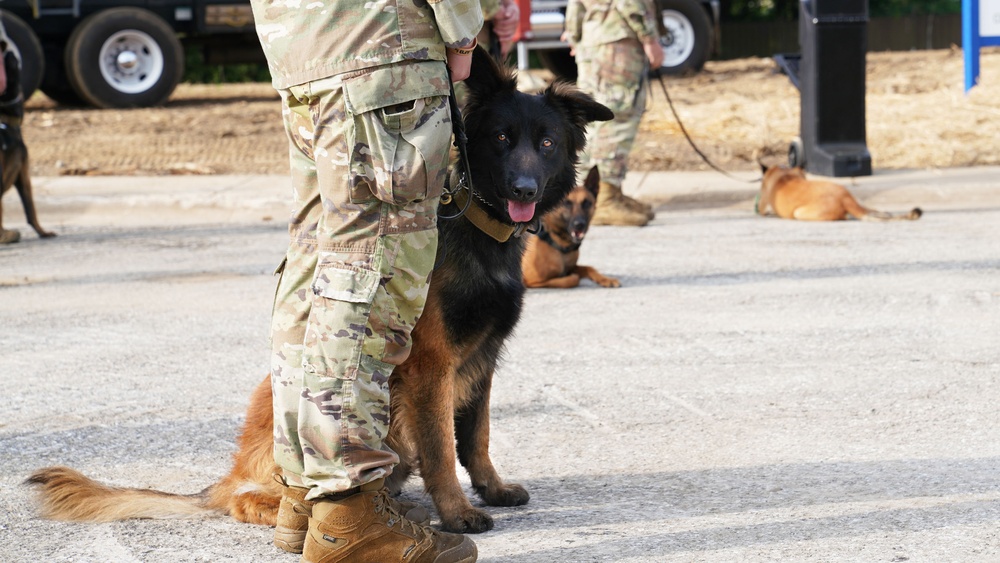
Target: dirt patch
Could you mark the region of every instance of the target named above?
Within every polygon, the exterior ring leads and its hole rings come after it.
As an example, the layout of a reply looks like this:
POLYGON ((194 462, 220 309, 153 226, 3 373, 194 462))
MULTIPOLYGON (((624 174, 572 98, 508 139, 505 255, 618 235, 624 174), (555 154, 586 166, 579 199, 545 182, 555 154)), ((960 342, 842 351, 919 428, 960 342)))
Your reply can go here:
MULTIPOLYGON (((165 107, 127 110, 100 110, 59 107, 39 92, 28 102, 24 134, 31 150, 33 173, 40 176, 76 174, 112 175, 213 174, 285 174, 289 165, 277 94, 266 84, 197 85, 182 84, 165 107)), ((963 61, 960 49, 895 53, 869 53, 867 68, 867 143, 875 167, 890 169, 1000 164, 1000 136, 995 134, 1000 124, 1000 49, 983 50, 980 84, 967 96, 963 91, 963 61)), ((720 166, 734 170, 754 169, 752 153, 758 149, 773 162, 784 162, 789 140, 799 133, 799 93, 769 58, 708 62, 705 71, 693 77, 667 80, 671 97, 687 129, 701 149, 720 166)), ((633 151, 632 170, 704 170, 708 168, 687 144, 658 86, 654 84, 650 107, 633 151)))

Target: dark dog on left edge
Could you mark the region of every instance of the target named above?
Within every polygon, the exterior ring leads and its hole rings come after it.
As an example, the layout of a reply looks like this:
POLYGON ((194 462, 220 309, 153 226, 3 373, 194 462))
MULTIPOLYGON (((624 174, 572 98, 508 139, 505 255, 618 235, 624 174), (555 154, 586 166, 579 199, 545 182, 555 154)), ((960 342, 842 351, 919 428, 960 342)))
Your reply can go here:
MULTIPOLYGON (((456 474, 458 461, 467 469, 474 490, 488 506, 515 506, 527 503, 530 495, 520 485, 504 482, 495 469, 489 454, 489 407, 492 379, 506 343, 519 319, 525 292, 520 265, 525 241, 518 235, 540 215, 557 206, 574 186, 579 151, 584 148, 587 123, 613 119, 613 112, 573 86, 555 83, 538 96, 517 92, 514 73, 500 67, 482 48, 474 52, 465 117, 473 190, 459 189, 452 200, 442 199, 437 264, 433 272, 424 312, 413 329, 411 355, 390 374, 391 420, 386 444, 402 459, 386 482, 391 491, 398 491, 410 474, 418 472, 437 509, 443 529, 458 532, 484 532, 494 527, 490 513, 469 503, 456 474)), ((57 519, 95 521, 221 513, 245 522, 274 526, 282 488, 274 479, 271 393, 269 377, 253 392, 231 472, 198 495, 176 495, 150 490, 109 488, 65 467, 42 468, 27 480, 39 488, 44 514, 57 519)))
POLYGON ((543 216, 537 236, 529 237, 522 263, 524 284, 530 288, 573 288, 579 285, 581 278, 589 279, 604 287, 621 287, 617 279, 604 276, 593 267, 578 264, 579 250, 593 217, 600 181, 598 169, 595 165, 589 172, 584 183, 575 187, 557 207, 543 216))
POLYGON ((21 127, 24 111, 24 102, 20 82, 20 68, 16 57, 13 52, 8 52, 2 57, 7 77, 7 88, 0 96, 0 183, 0 240, 0 244, 17 242, 20 238, 20 233, 15 230, 5 230, 2 226, 2 197, 12 186, 16 186, 28 223, 41 238, 53 237, 55 233, 43 230, 38 220, 33 198, 27 148, 22 138, 21 127))

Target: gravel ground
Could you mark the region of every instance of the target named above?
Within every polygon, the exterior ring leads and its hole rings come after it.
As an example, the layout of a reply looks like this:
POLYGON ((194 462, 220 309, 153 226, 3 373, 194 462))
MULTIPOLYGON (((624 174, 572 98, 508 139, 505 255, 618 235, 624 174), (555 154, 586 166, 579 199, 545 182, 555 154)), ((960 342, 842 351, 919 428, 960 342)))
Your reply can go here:
MULTIPOLYGON (((287 148, 280 117, 280 101, 268 84, 199 85, 181 84, 165 107, 127 110, 101 110, 58 107, 40 93, 29 100, 24 129, 36 175, 285 174, 288 166, 287 148)), ((981 84, 965 96, 961 50, 869 53, 867 84, 867 143, 876 169, 892 169, 989 165, 1000 164, 1000 136, 995 134, 1000 117, 1000 49, 983 50, 981 84)), ((709 61, 704 72, 693 77, 667 80, 671 96, 685 125, 699 147, 717 164, 734 171, 755 170, 754 150, 775 161, 784 161, 789 141, 799 133, 799 93, 770 59, 744 59, 731 61, 709 61)), ((657 84, 632 155, 631 168, 636 171, 708 170, 683 137, 657 84)))

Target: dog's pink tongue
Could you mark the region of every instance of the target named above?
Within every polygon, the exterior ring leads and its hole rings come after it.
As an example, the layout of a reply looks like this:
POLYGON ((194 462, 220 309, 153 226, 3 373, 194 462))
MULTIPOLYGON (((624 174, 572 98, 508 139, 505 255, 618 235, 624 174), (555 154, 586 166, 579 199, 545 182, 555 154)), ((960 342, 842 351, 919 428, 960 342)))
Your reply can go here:
POLYGON ((535 206, 535 202, 525 203, 508 200, 508 213, 511 219, 515 222, 522 223, 531 221, 534 215, 535 206))

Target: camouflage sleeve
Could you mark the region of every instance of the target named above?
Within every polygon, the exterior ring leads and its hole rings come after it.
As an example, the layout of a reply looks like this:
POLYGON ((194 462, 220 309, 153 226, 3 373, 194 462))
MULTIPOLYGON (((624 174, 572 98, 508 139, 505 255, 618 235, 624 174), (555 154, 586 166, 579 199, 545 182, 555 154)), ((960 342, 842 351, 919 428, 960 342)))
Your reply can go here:
POLYGON ((615 8, 626 21, 629 26, 634 32, 640 41, 644 41, 648 39, 658 39, 659 35, 656 23, 657 19, 656 12, 653 0, 617 0, 615 3, 615 8))
POLYGON ((565 30, 568 34, 571 45, 579 43, 582 36, 582 24, 584 17, 585 9, 579 0, 569 0, 566 7, 565 20, 565 30))
POLYGON ((430 0, 429 4, 434 13, 438 28, 447 48, 469 47, 473 42, 483 26, 483 17, 479 0, 430 0))
POLYGON ((501 0, 480 0, 480 4, 484 21, 490 21, 500 10, 501 4, 501 0))

